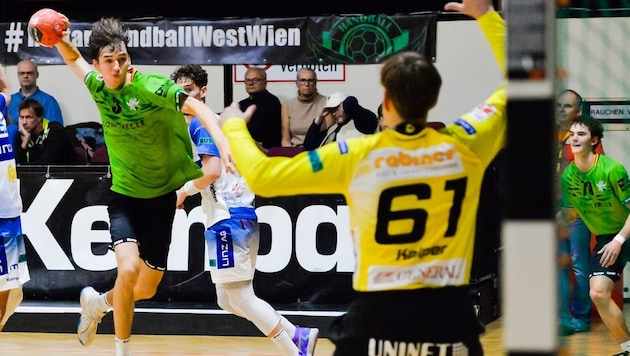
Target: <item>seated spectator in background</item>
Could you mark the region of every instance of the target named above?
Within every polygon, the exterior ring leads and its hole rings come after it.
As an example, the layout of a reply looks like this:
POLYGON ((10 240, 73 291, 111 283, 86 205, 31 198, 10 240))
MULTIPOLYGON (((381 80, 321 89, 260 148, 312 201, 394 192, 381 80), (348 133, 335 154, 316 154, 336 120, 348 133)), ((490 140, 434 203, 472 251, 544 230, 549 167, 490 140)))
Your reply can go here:
POLYGON ((323 109, 326 103, 326 96, 320 94, 317 89, 317 76, 314 70, 305 67, 298 70, 296 80, 296 86, 298 90, 297 96, 282 103, 282 147, 298 147, 303 146, 305 135, 314 119, 321 115, 323 109))
POLYGON ((256 110, 250 121, 247 125, 251 135, 258 143, 261 148, 266 152, 269 148, 281 146, 281 101, 267 90, 266 72, 263 68, 253 67, 249 67, 245 74, 245 87, 249 96, 239 102, 241 110, 244 110, 251 105, 256 104, 256 110))
POLYGON ((47 119, 43 117, 44 107, 36 100, 28 98, 19 103, 19 113, 18 134, 15 138, 14 145, 15 158, 18 164, 47 165, 58 165, 73 164, 77 163, 76 155, 73 144, 64 127, 58 123, 47 119))
POLYGON ((87 163, 107 163, 107 160, 103 161, 103 156, 99 157, 99 151, 105 148, 103 125, 99 122, 93 121, 88 121, 65 126, 66 133, 70 136, 74 146, 79 154, 82 156, 79 149, 83 149, 87 163))
POLYGON ((353 137, 358 137, 375 133, 378 127, 378 119, 373 112, 360 106, 356 97, 347 95, 339 92, 335 92, 328 97, 323 112, 313 122, 310 126, 304 141, 304 149, 311 150, 331 142, 346 140, 353 137), (326 130, 322 130, 322 123, 326 123, 326 130))
POLYGON ((19 104, 27 98, 35 99, 43 106, 44 110, 43 116, 50 121, 57 122, 64 126, 63 116, 57 100, 51 95, 41 90, 37 85, 37 80, 39 76, 37 65, 33 60, 25 59, 17 63, 17 73, 20 86, 20 90, 11 95, 11 102, 8 108, 10 118, 17 123, 19 114, 19 104))

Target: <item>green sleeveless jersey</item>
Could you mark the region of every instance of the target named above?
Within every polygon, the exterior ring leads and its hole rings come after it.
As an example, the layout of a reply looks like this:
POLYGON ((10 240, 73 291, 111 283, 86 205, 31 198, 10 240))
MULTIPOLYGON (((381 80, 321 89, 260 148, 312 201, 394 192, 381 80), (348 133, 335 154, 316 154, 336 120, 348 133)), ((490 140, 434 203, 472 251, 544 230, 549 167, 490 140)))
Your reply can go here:
POLYGON ((186 93, 169 78, 158 74, 143 74, 132 69, 132 81, 119 89, 113 90, 106 88, 99 72, 93 71, 86 75, 85 83, 100 112, 112 173, 112 190, 123 195, 139 198, 151 198, 160 196, 179 188, 187 181, 201 176, 202 172, 192 157, 192 149, 185 119, 180 110, 181 101, 186 97, 186 93))
POLYGON ((587 172, 581 172, 573 161, 568 165, 561 176, 562 198, 562 206, 567 207, 574 207, 591 232, 597 235, 612 234, 618 233, 624 225, 630 211, 626 205, 630 202, 630 181, 626 170, 622 164, 605 155, 597 155, 597 162, 587 172))

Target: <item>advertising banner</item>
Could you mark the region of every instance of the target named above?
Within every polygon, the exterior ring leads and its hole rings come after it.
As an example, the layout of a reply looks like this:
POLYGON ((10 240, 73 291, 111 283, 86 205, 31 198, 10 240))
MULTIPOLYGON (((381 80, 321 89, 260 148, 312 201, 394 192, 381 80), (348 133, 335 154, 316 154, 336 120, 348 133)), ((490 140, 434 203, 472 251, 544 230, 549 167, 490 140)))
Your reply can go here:
MULTIPOLYGON (((381 14, 282 18, 245 18, 207 21, 203 20, 171 20, 161 19, 124 22, 129 29, 129 50, 133 63, 145 65, 177 65, 185 63, 206 65, 257 64, 376 64, 393 53, 406 50, 416 51, 435 59, 437 13, 432 12, 390 15, 381 14)), ((42 64, 63 64, 62 60, 55 49, 38 45, 27 35, 27 23, 23 22, 0 23, 0 32, 5 40, 0 48, 0 59, 5 64, 15 64, 21 59, 31 58, 42 64)), ((87 51, 92 23, 71 21, 69 37, 89 62, 87 51)))
MULTIPOLYGON (((20 166, 18 171, 24 208, 22 216, 23 231, 27 238, 27 258, 32 280, 24 285, 25 300, 77 300, 81 287, 92 284, 97 290, 112 288, 116 273, 115 253, 108 249, 109 235, 109 222, 106 204, 111 180, 108 166, 20 166)), ((308 303, 315 305, 343 305, 352 300, 351 273, 354 263, 348 223, 348 208, 342 195, 307 196, 293 197, 257 198, 256 204, 261 230, 261 242, 254 285, 258 296, 273 304, 308 303)), ((187 199, 184 209, 177 211, 173 227, 173 235, 166 274, 153 300, 157 302, 177 302, 212 303, 216 301, 215 290, 210 278, 203 234, 205 218, 198 195, 187 199)))

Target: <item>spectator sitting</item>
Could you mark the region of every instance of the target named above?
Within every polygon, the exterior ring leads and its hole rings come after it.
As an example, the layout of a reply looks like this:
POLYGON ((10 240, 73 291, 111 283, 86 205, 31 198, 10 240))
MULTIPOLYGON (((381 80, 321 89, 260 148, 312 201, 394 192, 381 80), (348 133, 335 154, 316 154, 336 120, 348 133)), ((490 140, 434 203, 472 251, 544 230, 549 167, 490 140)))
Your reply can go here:
POLYGON ((311 150, 331 142, 346 140, 353 137, 358 137, 375 133, 378 127, 378 119, 373 112, 360 106, 356 97, 347 95, 339 92, 335 92, 328 97, 324 108, 321 114, 315 118, 306 135, 304 142, 304 149, 311 150), (326 131, 321 128, 323 123, 326 123, 326 131))
POLYGON ((297 96, 282 103, 282 147, 299 147, 303 146, 304 139, 312 120, 321 114, 326 102, 326 96, 320 94, 317 89, 317 76, 314 70, 310 68, 305 67, 298 70, 296 80, 296 86, 298 90, 297 96))
MULTIPOLYGON (((89 121, 65 126, 66 132, 71 138, 72 141, 75 148, 80 148, 84 150, 88 163, 92 163, 94 158, 97 154, 97 152, 100 148, 105 146, 103 127, 100 122, 93 121, 89 121)), ((97 163, 107 163, 102 161, 97 161, 97 163)))
POLYGON ((252 136, 266 152, 269 148, 281 146, 281 102, 277 97, 269 92, 266 88, 267 83, 265 69, 257 67, 249 67, 245 74, 245 87, 249 96, 239 102, 241 110, 244 110, 251 105, 256 104, 256 110, 247 126, 252 136))
POLYGON ((8 112, 10 117, 17 121, 19 116, 19 104, 27 98, 35 99, 43 106, 44 110, 43 116, 50 121, 54 121, 64 125, 63 117, 61 111, 58 101, 51 95, 41 90, 37 85, 37 80, 39 76, 37 65, 33 60, 26 59, 18 62, 17 67, 18 80, 20 85, 20 90, 11 95, 11 101, 8 107, 8 112))
POLYGON ((54 165, 75 164, 77 160, 73 144, 62 125, 56 122, 47 119, 43 117, 44 108, 41 103, 31 98, 27 98, 20 103, 19 108, 19 115, 18 134, 15 138, 14 145, 15 158, 18 164, 45 165, 54 165))

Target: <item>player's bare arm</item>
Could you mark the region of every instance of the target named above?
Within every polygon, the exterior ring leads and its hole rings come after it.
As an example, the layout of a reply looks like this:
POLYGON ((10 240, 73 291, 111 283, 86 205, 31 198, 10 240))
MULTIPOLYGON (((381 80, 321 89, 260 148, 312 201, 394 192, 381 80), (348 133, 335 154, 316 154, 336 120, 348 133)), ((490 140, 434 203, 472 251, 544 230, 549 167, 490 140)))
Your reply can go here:
POLYGON ((8 81, 6 75, 4 67, 0 64, 0 92, 3 96, 4 95, 7 107, 11 99, 11 95, 8 81))
POLYGON ((233 117, 235 118, 239 118, 243 119, 247 122, 249 122, 253 114, 256 109, 256 105, 251 105, 243 112, 240 108, 239 102, 233 102, 230 106, 226 107, 219 117, 221 117, 220 122, 221 126, 228 119, 233 117))
POLYGON ((181 113, 193 115, 197 117, 208 131, 212 137, 219 150, 222 161, 228 172, 234 173, 233 160, 227 139, 220 127, 219 122, 216 118, 214 112, 203 102, 193 97, 187 97, 182 106, 181 113))
POLYGON ((450 11, 456 11, 469 16, 476 19, 480 17, 489 12, 494 11, 493 5, 491 0, 463 0, 461 3, 457 2, 450 2, 444 5, 445 10, 450 11))
MULTIPOLYGON (((84 59, 78 49, 70 40, 68 30, 63 32, 63 39, 58 43, 55 46, 65 62, 72 70, 79 79, 83 80, 87 74, 93 69, 88 62, 84 59)), ((66 22, 66 28, 70 29, 70 23, 66 16, 62 14, 66 22)))

